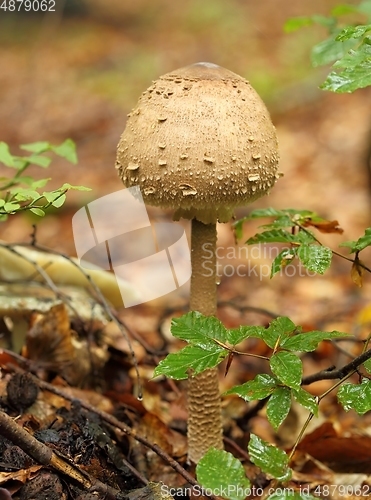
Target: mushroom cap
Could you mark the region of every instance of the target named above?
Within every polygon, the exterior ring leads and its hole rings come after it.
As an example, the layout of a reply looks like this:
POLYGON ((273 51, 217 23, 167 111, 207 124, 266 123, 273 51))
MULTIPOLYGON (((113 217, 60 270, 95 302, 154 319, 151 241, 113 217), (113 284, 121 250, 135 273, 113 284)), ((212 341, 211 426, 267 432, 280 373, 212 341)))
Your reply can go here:
POLYGON ((150 205, 177 209, 174 218, 195 218, 204 223, 225 222, 231 219, 235 207, 250 203, 268 192, 279 176, 277 172, 279 158, 276 132, 264 103, 247 80, 228 70, 211 63, 198 63, 163 75, 142 94, 136 106, 128 116, 127 124, 118 144, 116 167, 122 180, 126 187, 139 186, 145 202, 150 205))

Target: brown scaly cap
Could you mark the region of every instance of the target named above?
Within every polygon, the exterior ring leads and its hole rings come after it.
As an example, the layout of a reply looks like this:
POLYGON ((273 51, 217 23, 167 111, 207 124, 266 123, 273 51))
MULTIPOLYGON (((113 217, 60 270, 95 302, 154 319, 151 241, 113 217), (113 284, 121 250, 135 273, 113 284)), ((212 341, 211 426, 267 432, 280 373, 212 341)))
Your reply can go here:
POLYGON ((248 81, 234 73, 211 63, 198 63, 163 75, 151 85, 141 96, 136 107, 128 116, 127 124, 118 146, 116 167, 122 180, 126 187, 139 185, 145 202, 151 205, 176 209, 175 220, 183 217, 189 219, 195 218, 204 223, 225 222, 231 219, 235 207, 247 204, 264 195, 273 187, 278 177, 278 149, 276 133, 265 105, 248 81))

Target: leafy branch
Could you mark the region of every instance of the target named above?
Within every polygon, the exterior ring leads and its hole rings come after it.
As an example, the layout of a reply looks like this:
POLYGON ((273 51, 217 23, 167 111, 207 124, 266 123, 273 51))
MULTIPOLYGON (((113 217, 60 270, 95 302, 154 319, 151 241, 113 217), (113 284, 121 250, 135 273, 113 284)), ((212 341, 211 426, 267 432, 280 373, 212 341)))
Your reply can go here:
POLYGON ((243 225, 247 220, 263 218, 273 218, 273 220, 261 226, 263 231, 254 235, 245 242, 249 245, 272 243, 287 244, 273 260, 271 271, 271 277, 291 263, 297 258, 303 266, 311 272, 322 274, 330 267, 333 254, 352 263, 351 276, 355 284, 362 286, 363 271, 371 272, 371 268, 361 261, 359 257, 360 252, 371 245, 371 228, 367 228, 364 235, 357 240, 343 242, 340 246, 349 248, 351 253, 355 254, 353 259, 323 245, 310 228, 313 228, 323 233, 333 233, 342 234, 343 230, 339 226, 338 221, 329 221, 318 216, 314 211, 289 209, 279 210, 271 208, 255 210, 248 216, 236 222, 234 226, 236 238, 241 239, 243 235, 243 225))
POLYGON ((88 191, 90 189, 83 186, 76 186, 66 183, 59 188, 51 191, 40 191, 48 182, 51 178, 45 178, 36 180, 31 176, 24 175, 25 171, 33 164, 42 168, 48 168, 51 162, 51 157, 47 154, 52 153, 74 164, 78 163, 75 149, 75 145, 72 140, 68 139, 59 145, 55 146, 47 142, 36 142, 31 144, 21 145, 20 148, 31 154, 24 156, 17 156, 10 153, 8 145, 4 142, 0 142, 0 161, 6 168, 15 170, 14 174, 7 177, 0 177, 0 221, 6 220, 8 216, 25 211, 29 211, 41 217, 45 215, 45 211, 50 207, 60 208, 64 203, 66 199, 66 193, 70 190, 88 191))
POLYGON ((326 27, 329 37, 312 47, 311 57, 313 66, 320 66, 333 64, 333 69, 319 88, 340 93, 353 91, 371 85, 371 0, 364 0, 358 6, 347 4, 335 6, 328 17, 318 15, 297 17, 288 20, 284 27, 286 32, 292 32, 305 26, 318 25, 326 27))

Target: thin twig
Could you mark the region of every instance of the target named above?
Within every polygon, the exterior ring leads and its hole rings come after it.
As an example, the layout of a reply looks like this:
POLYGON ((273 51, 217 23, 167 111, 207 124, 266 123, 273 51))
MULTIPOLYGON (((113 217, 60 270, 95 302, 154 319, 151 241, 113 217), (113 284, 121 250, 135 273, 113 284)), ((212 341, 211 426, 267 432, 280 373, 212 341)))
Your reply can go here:
POLYGON ((302 385, 308 385, 321 380, 327 380, 342 379, 350 373, 355 370, 366 361, 371 358, 371 349, 369 349, 360 355, 352 360, 352 361, 341 368, 336 370, 323 370, 303 378, 302 385))

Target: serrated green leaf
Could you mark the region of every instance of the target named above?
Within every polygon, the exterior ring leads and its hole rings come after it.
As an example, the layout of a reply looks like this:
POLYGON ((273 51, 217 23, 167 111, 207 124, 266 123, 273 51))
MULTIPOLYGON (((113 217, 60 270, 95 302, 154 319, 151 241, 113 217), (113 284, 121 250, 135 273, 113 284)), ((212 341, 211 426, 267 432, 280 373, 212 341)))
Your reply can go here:
POLYGON ((250 494, 245 492, 250 489, 250 482, 246 476, 242 463, 230 453, 220 449, 210 448, 197 464, 196 469, 197 480, 203 488, 210 490, 215 497, 221 497, 230 500, 243 500, 250 494))
POLYGON ((303 369, 301 361, 299 357, 294 354, 290 352, 278 352, 271 357, 270 362, 270 366, 273 373, 283 384, 296 390, 299 390, 302 378, 303 369))
POLYGON ((315 350, 318 346, 321 341, 337 338, 349 337, 349 334, 341 332, 335 331, 330 332, 314 331, 303 333, 298 334, 286 339, 281 343, 281 347, 290 351, 310 352, 315 350))
POLYGON ((340 33, 337 35, 335 40, 343 42, 343 41, 351 39, 357 39, 362 38, 365 34, 366 33, 371 30, 371 25, 367 24, 368 25, 348 26, 342 29, 340 33))
POLYGON ((278 254, 275 258, 272 263, 271 269, 271 273, 270 277, 272 278, 275 274, 292 262, 292 261, 296 256, 296 248, 291 248, 293 249, 285 249, 278 254))
POLYGON ((370 60, 371 60, 371 46, 367 43, 363 43, 358 47, 354 50, 351 50, 346 54, 339 60, 334 64, 334 68, 353 68, 370 60))
POLYGON ((272 230, 264 231, 255 235, 247 240, 245 243, 249 245, 260 243, 290 243, 295 242, 295 235, 293 235, 289 232, 282 229, 274 229, 272 230))
POLYGON ((271 395, 277 386, 277 380, 271 376, 267 374, 258 374, 254 379, 247 382, 239 386, 235 386, 224 393, 224 395, 230 395, 235 394, 239 396, 246 401, 261 400, 271 395))
POLYGON ((76 149, 75 143, 70 139, 68 139, 58 146, 53 146, 52 149, 56 154, 64 158, 70 162, 74 164, 76 164, 78 160, 77 158, 76 149))
POLYGON ((264 327, 256 326, 241 326, 235 329, 227 330, 227 342, 231 345, 235 346, 241 342, 249 338, 261 338, 264 331, 264 327))
POLYGON ((192 344, 200 346, 205 348, 210 345, 217 345, 212 339, 216 339, 224 343, 227 341, 227 330, 221 322, 217 318, 210 316, 205 316, 196 311, 192 311, 178 318, 172 319, 171 330, 173 336, 186 341, 192 344))
POLYGON ((342 42, 335 40, 340 30, 337 30, 327 39, 315 45, 312 50, 311 55, 311 60, 314 67, 330 64, 340 59, 351 49, 356 45, 357 41, 355 40, 349 40, 342 42))
POLYGON ((267 404, 267 416, 268 420, 271 424, 276 431, 282 423, 286 418, 289 412, 291 405, 291 392, 289 388, 283 387, 278 387, 274 389, 274 390, 267 404))
POLYGON ((292 390, 292 393, 295 400, 302 406, 306 409, 313 413, 317 418, 318 414, 318 404, 315 397, 300 387, 298 390, 292 390))
POLYGON ((295 222, 293 221, 291 216, 287 215, 284 215, 277 218, 270 223, 264 224, 258 227, 260 227, 266 229, 276 229, 281 228, 281 229, 285 228, 294 227, 295 226, 295 222))
POLYGON ((300 260, 305 267, 310 271, 315 272, 319 274, 322 274, 331 266, 332 252, 330 248, 319 245, 301 245, 297 250, 297 255, 300 260))
POLYGON ((9 146, 4 142, 0 142, 0 162, 7 166, 8 167, 15 167, 15 160, 13 156, 10 152, 9 150, 9 146))
POLYGON ((325 81, 320 87, 321 89, 341 93, 349 93, 361 88, 371 85, 371 61, 366 61, 352 68, 345 68, 341 73, 331 72, 325 81))
POLYGON ((361 251, 366 248, 366 247, 371 246, 371 227, 365 230, 365 234, 355 241, 349 241, 341 243, 339 246, 348 247, 350 248, 350 253, 353 253, 361 251))
POLYGON ((251 434, 248 449, 251 461, 256 465, 264 472, 283 482, 287 481, 291 478, 292 472, 288 465, 288 456, 284 451, 268 443, 254 434, 251 434))
POLYGON ((214 348, 211 347, 207 350, 195 345, 189 345, 178 352, 169 354, 165 359, 160 362, 154 371, 154 376, 163 375, 178 380, 185 379, 192 375, 196 375, 207 369, 216 367, 226 356, 229 352, 214 344, 214 348))
POLYGON ((49 142, 43 141, 38 141, 40 142, 36 142, 28 144, 21 145, 20 148, 27 151, 37 154, 43 153, 47 151, 52 147, 49 142))
POLYGON ((354 384, 348 383, 341 386, 338 392, 338 399, 342 405, 345 411, 353 409, 360 415, 362 415, 371 410, 371 381, 367 379, 363 379, 361 384, 354 384))
POLYGON ((0 208, 4 206, 6 202, 6 200, 2 199, 0 199, 0 208))
POLYGON ((268 346, 273 349, 278 346, 287 338, 298 328, 289 318, 285 317, 279 317, 274 320, 270 323, 269 327, 262 331, 261 337, 268 346))
POLYGON ((46 216, 45 215, 45 214, 44 210, 40 209, 41 208, 33 207, 35 208, 30 208, 30 211, 36 215, 42 217, 46 216))

